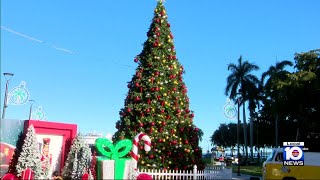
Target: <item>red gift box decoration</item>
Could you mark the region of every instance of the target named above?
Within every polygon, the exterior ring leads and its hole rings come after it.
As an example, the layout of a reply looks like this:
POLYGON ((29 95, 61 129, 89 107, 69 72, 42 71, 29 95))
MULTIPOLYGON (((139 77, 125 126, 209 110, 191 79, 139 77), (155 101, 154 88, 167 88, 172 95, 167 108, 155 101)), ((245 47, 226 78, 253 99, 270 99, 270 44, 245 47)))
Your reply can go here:
POLYGON ((29 168, 26 169, 26 170, 22 172, 22 176, 21 179, 24 180, 30 180, 34 179, 34 172, 29 168))

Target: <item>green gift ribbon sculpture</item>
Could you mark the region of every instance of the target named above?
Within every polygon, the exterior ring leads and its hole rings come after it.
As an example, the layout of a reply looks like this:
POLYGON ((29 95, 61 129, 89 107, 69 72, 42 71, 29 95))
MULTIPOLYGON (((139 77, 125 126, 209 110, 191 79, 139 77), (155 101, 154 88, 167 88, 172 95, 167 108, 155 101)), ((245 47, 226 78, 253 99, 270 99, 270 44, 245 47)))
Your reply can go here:
MULTIPOLYGON (((121 158, 123 157, 129 153, 132 148, 132 141, 128 140, 129 139, 122 140, 116 143, 115 147, 110 139, 103 138, 99 138, 97 139, 96 140, 95 145, 97 149, 101 154, 105 156, 104 158, 100 158, 97 160, 115 160, 114 178, 117 179, 123 179, 125 168, 125 164, 127 160, 131 160, 131 158, 121 158)), ((100 175, 100 171, 98 167, 98 175, 100 175)))

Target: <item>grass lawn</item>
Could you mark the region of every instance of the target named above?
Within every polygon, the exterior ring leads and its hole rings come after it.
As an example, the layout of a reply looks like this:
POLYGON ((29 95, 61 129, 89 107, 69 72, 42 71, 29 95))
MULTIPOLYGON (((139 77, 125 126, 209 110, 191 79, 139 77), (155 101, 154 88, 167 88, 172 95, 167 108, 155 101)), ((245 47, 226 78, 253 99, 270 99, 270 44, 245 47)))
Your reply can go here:
MULTIPOLYGON (((245 174, 255 176, 262 176, 262 167, 261 165, 257 166, 259 165, 255 166, 240 166, 240 172, 241 174, 245 174)), ((237 170, 238 167, 236 166, 232 166, 232 171, 235 173, 239 172, 237 170)))

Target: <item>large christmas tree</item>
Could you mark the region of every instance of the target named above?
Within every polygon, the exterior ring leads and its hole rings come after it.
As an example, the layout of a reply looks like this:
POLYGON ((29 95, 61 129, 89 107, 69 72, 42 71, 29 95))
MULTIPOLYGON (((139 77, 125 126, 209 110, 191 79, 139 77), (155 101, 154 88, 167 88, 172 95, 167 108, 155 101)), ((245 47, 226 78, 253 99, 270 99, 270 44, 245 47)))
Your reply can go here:
POLYGON ((152 148, 150 152, 144 152, 141 141, 139 153, 140 157, 138 162, 140 167, 146 168, 181 169, 190 169, 196 164, 200 170, 204 168, 203 164, 201 160, 202 151, 198 144, 203 132, 193 124, 194 113, 189 108, 189 99, 187 95, 187 88, 183 80, 184 69, 177 59, 173 41, 173 36, 171 32, 165 8, 162 1, 158 1, 157 5, 154 11, 154 17, 147 33, 148 39, 144 44, 142 52, 133 61, 139 64, 132 79, 128 84, 129 91, 125 101, 125 107, 120 110, 120 120, 115 124, 118 130, 115 134, 114 138, 118 140, 126 138, 131 139, 140 132, 148 134, 152 140, 152 148))

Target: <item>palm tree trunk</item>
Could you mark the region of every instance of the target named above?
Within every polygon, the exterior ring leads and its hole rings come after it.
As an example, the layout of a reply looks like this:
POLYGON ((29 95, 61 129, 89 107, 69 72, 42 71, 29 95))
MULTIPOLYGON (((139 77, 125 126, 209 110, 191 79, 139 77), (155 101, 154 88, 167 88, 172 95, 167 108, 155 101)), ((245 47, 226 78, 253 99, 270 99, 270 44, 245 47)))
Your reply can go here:
POLYGON ((247 159, 248 155, 248 150, 247 145, 248 147, 247 136, 247 127, 246 129, 247 125, 246 121, 245 106, 245 100, 243 103, 243 122, 244 138, 245 154, 245 160, 247 159))
POLYGON ((278 122, 279 116, 280 115, 276 114, 275 121, 275 146, 278 147, 278 122))
POLYGON ((250 111, 250 158, 252 162, 253 160, 253 122, 254 124, 253 117, 254 119, 253 114, 253 113, 254 112, 250 111))

